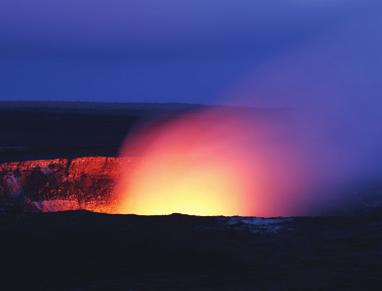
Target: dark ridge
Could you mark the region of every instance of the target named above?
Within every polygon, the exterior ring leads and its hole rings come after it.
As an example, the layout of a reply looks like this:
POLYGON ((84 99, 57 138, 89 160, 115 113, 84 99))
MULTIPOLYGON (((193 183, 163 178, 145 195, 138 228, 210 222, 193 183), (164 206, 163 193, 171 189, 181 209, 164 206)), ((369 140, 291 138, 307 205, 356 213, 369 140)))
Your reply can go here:
POLYGON ((130 104, 104 103, 69 102, 0 102, 0 130, 2 137, 0 143, 0 162, 58 158, 73 158, 83 156, 117 156, 119 148, 125 137, 135 129, 145 123, 161 122, 173 118, 182 113, 191 111, 201 107, 201 105, 173 104, 142 104, 138 103, 130 104))
MULTIPOLYGON (((60 158, 74 158, 84 156, 117 156, 120 147, 126 136, 142 126, 159 125, 182 114, 210 107, 206 105, 173 103, 109 103, 75 102, 55 102, 37 101, 33 102, 19 101, 0 102, 0 130, 1 134, 0 147, 0 162, 60 158)), ((219 107, 233 112, 237 111, 253 113, 260 118, 272 118, 272 116, 284 114, 286 110, 276 109, 264 109, 224 106, 219 107)))
POLYGON ((1 256, 2 270, 0 277, 2 290, 175 290, 363 290, 378 290, 382 282, 380 271, 382 267, 380 243, 382 239, 382 217, 364 216, 298 218, 286 221, 277 233, 257 226, 247 226, 242 223, 228 224, 228 220, 241 218, 203 217, 180 215, 157 216, 109 215, 79 211, 70 212, 0 216, 0 246, 3 251, 1 256))

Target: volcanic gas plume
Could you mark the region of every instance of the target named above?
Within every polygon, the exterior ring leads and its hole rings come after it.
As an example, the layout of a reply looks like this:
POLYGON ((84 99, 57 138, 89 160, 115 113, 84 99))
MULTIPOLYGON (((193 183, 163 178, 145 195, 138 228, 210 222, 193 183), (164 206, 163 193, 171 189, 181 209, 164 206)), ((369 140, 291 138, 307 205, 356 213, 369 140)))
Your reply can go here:
POLYGON ((226 110, 215 108, 182 117, 156 129, 142 132, 127 140, 123 153, 127 156, 131 148, 138 145, 144 149, 143 160, 131 174, 125 173, 117 188, 120 204, 119 211, 123 213, 156 214, 179 212, 192 214, 257 215, 266 216, 312 214, 353 202, 354 185, 374 180, 381 184, 382 171, 380 166, 382 159, 381 83, 379 71, 381 60, 381 33, 376 27, 381 27, 380 4, 375 2, 370 8, 361 9, 341 25, 297 47, 289 47, 283 53, 266 62, 257 65, 224 95, 228 97, 221 103, 256 107, 291 108, 288 116, 260 122, 252 111, 226 110))
POLYGON ((154 129, 144 131, 128 138, 121 153, 126 156, 137 147, 143 151, 141 160, 133 169, 127 165, 116 188, 119 204, 117 212, 152 215, 157 214, 181 213, 199 215, 251 215, 264 216, 287 215, 303 213, 312 201, 304 192, 311 184, 304 172, 307 165, 302 153, 296 151, 295 146, 285 135, 283 124, 285 120, 281 118, 273 121, 255 120, 252 110, 239 110, 216 108, 189 114, 154 129))

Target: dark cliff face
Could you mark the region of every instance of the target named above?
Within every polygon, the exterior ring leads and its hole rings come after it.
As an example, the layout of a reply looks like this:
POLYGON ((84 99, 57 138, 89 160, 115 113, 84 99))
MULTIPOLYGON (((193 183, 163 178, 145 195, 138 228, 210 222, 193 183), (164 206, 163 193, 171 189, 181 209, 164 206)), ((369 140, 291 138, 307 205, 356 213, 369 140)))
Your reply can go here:
MULTIPOLYGON (((3 211, 18 210, 41 211, 45 212, 50 211, 58 211, 84 209, 93 211, 108 212, 112 211, 113 200, 112 195, 114 186, 119 174, 122 158, 104 157, 83 157, 85 158, 67 159, 41 160, 9 163, 0 164, 0 200, 3 211)), ((129 158, 133 161, 137 158, 129 158)))

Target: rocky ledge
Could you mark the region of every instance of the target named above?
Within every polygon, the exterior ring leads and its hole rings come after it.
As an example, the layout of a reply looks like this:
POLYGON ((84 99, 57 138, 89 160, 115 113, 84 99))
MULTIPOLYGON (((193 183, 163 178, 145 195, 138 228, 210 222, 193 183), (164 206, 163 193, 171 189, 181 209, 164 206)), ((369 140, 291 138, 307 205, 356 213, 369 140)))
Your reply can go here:
MULTIPOLYGON (((32 211, 40 211, 45 212, 83 209, 93 211, 110 212, 113 204, 112 198, 112 194, 115 182, 118 177, 122 159, 113 157, 84 157, 72 159, 60 159, 27 161, 6 163, 0 164, 0 208, 2 212, 17 211, 23 210, 32 211)), ((134 163, 136 158, 127 158, 129 162, 134 163)))

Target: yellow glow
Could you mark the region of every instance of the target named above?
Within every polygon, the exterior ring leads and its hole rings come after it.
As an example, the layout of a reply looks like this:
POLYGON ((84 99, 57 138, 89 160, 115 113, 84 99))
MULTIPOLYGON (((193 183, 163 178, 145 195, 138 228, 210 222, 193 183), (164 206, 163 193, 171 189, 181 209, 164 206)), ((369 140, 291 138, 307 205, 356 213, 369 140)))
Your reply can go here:
POLYGON ((128 199, 125 199, 120 206, 120 212, 147 215, 159 215, 163 214, 180 213, 198 215, 232 215, 237 214, 240 210, 238 200, 234 199, 232 194, 237 190, 227 169, 212 163, 208 164, 197 161, 185 161, 184 156, 177 161, 173 157, 163 156, 158 157, 142 163, 139 171, 132 175, 128 189, 128 193, 124 193, 128 199))
POLYGON ((129 138, 123 148, 122 155, 127 156, 136 149, 143 153, 140 161, 134 165, 126 164, 123 168, 123 172, 115 190, 116 208, 115 212, 125 214, 158 215, 177 213, 206 216, 213 215, 243 215, 266 214, 263 201, 260 196, 262 185, 258 183, 264 169, 260 170, 258 160, 254 159, 252 140, 248 140, 247 122, 237 115, 229 116, 224 112, 217 110, 187 115, 159 127, 129 138))
POLYGON ((241 112, 230 112, 216 109, 185 115, 177 119, 129 137, 122 150, 122 156, 127 156, 138 149, 142 153, 137 163, 132 164, 126 163, 122 168, 122 173, 115 190, 115 212, 125 214, 158 215, 177 213, 206 216, 213 215, 274 216, 295 214, 304 198, 306 179, 304 163, 298 158, 300 154, 296 150, 293 142, 276 143, 280 135, 273 135, 273 127, 278 134, 277 127, 254 126, 251 115, 248 120, 241 112))

